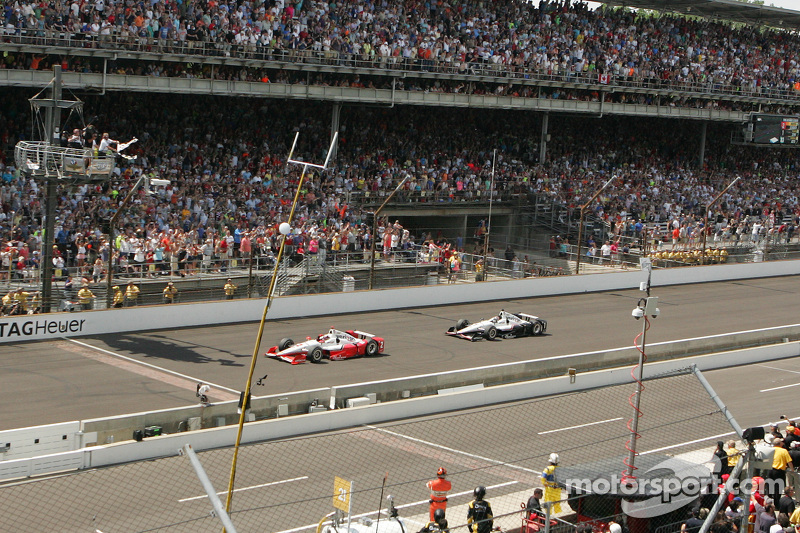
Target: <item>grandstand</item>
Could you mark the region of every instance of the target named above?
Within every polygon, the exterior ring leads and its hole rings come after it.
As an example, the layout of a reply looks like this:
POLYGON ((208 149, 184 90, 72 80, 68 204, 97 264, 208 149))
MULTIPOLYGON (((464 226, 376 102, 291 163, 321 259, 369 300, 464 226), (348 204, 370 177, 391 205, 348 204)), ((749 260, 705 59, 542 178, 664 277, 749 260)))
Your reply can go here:
MULTIPOLYGON (((292 189, 281 181, 291 131, 300 125, 314 140, 307 152, 322 152, 327 130, 343 132, 332 175, 314 176, 303 223, 335 221, 335 230, 321 232, 328 247, 345 224, 369 223, 369 212, 406 175, 413 177, 393 202, 392 211, 419 240, 461 242, 465 252, 494 199, 491 241, 496 254, 510 245, 541 267, 569 270, 569 262, 549 261, 548 236, 557 235, 572 239, 566 257, 574 259, 578 220, 576 209, 612 174, 619 180, 587 210, 588 233, 597 241, 625 237, 635 246, 668 239, 671 223, 688 229, 684 242, 694 248, 703 230, 704 206, 738 174, 745 179, 713 210, 715 242, 732 240, 759 225, 783 258, 794 235, 797 205, 789 174, 797 164, 794 152, 730 146, 754 113, 797 113, 800 93, 794 86, 798 68, 791 56, 798 43, 791 31, 797 12, 723 2, 635 3, 658 12, 645 15, 605 7, 593 10, 582 4, 507 2, 499 8, 501 25, 482 7, 455 12, 428 7, 408 15, 431 33, 386 23, 340 35, 336 27, 356 27, 379 13, 348 11, 310 3, 295 13, 281 8, 187 11, 156 3, 153 10, 91 7, 69 14, 8 9, 1 49, 7 54, 0 78, 11 113, 5 118, 5 153, 29 130, 20 111, 30 90, 48 83, 50 65, 61 64, 65 88, 86 100, 87 115, 97 115, 99 126, 120 138, 145 137, 135 151, 141 161, 123 164, 114 180, 96 190, 78 190, 79 204, 59 207, 68 242, 60 243, 67 267, 80 270, 77 238, 107 227, 108 215, 130 186, 129 177, 149 172, 174 181, 158 198, 140 198, 117 230, 138 230, 148 238, 155 230, 209 228, 214 244, 243 221, 247 229, 270 226, 282 213, 274 199, 292 189), (761 40, 771 38, 788 59, 760 57, 761 40), (263 125, 250 132, 237 127, 256 108, 263 125), (747 54, 725 42, 732 31, 747 54), (642 231, 625 227, 638 219, 651 224, 642 231), (491 152, 498 148, 498 168, 491 166, 491 152), (676 27, 680 12, 693 15, 676 27), (750 23, 744 30, 730 21, 750 23), (708 19, 697 20, 690 7, 708 19)), ((36 229, 42 203, 21 201, 38 191, 36 183, 6 180, 3 227, 10 240, 10 224, 18 226, 5 268, 14 271, 22 241, 30 241, 25 267, 35 274, 36 229)), ((109 247, 98 235, 82 263, 109 247)), ((374 236, 355 230, 358 251, 374 236)), ((752 255, 753 246, 735 252, 752 255)), ((203 245, 194 234, 189 245, 203 245)))
MULTIPOLYGON (((800 13, 717 1, 625 2, 622 8, 591 8, 580 2, 401 3, 247 2, 154 2, 147 6, 99 2, 82 4, 10 4, 3 12, 0 132, 0 239, 0 284, 34 291, 42 275, 42 258, 53 252, 58 285, 72 274, 112 300, 112 285, 134 279, 144 285, 142 304, 160 303, 164 280, 176 279, 184 302, 223 298, 222 281, 233 277, 241 288, 236 297, 260 297, 280 242, 276 225, 286 218, 300 173, 285 164, 294 133, 300 131, 299 159, 333 161, 331 172, 311 172, 305 184, 277 294, 363 289, 371 244, 378 244, 381 286, 451 282, 453 256, 465 267, 455 282, 472 283, 491 275, 514 278, 576 271, 581 260, 599 268, 627 268, 649 253, 661 268, 709 262, 784 259, 800 251, 797 138, 787 134, 780 147, 757 144, 747 130, 759 116, 796 118, 800 111, 800 13), (51 81, 54 66, 61 69, 64 91, 83 101, 87 119, 66 118, 51 141, 55 144, 89 123, 116 139, 140 139, 129 151, 136 160, 119 160, 108 181, 61 183, 48 218, 43 184, 12 161, 14 146, 32 140, 28 98, 51 81), (44 221, 54 222, 54 249, 42 254, 44 221), (136 188, 141 177, 170 181, 149 194, 136 188), (376 222, 374 212, 399 185, 400 189, 376 222), (340 140, 333 155, 325 152, 335 131, 340 140), (574 246, 584 234, 589 258, 574 246), (604 240, 619 247, 606 258, 604 240), (610 187, 590 202, 598 188, 610 180, 610 187), (655 9, 655 13, 633 12, 628 6, 655 9), (736 187, 720 195, 738 177, 736 187)), ((155 510, 159 522, 148 525, 140 513, 134 529, 218 527, 205 509, 177 506, 155 510)), ((712 418, 714 434, 726 434, 730 428, 692 380, 677 378, 697 412, 677 412, 671 424, 712 418)), ((287 531, 316 517, 307 498, 289 496, 275 505, 292 503, 302 509, 279 523, 287 531)), ((75 530, 84 526, 104 488, 97 485, 70 511, 75 530)), ((545 452, 525 455, 502 458, 502 469, 523 466, 532 484, 545 452)), ((43 486, 24 485, 8 490, 22 531, 29 494, 43 486)), ((240 516, 255 530, 274 512, 270 505, 252 501, 240 516)), ((422 480, 417 464, 393 487, 412 501, 411 484, 422 480)), ((119 528, 140 510, 120 496, 116 505, 134 506, 102 522, 119 528)), ((44 487, 41 502, 87 477, 79 474, 44 487)), ((194 480, 174 458, 160 463, 181 476, 188 499, 194 480)), ((508 489, 503 515, 515 521, 520 494, 508 489)), ((498 466, 469 463, 462 473, 466 484, 478 482, 475 472, 498 466)), ((339 439, 364 439, 363 449, 382 439, 377 430, 339 439)), ((114 486, 139 465, 109 470, 114 486)), ((261 445, 290 454, 297 441, 261 445)), ((327 447, 320 436, 313 460, 324 463, 327 447)), ((380 487, 370 480, 362 494, 373 502, 380 487)), ((5 312, 28 310, 12 298, 5 312)), ((607 459, 613 452, 604 449, 589 459, 607 459)), ((367 455, 374 464, 383 459, 377 450, 367 455)), ((226 449, 214 461, 229 463, 226 449)), ((513 477, 504 469, 496 484, 513 477)), ((704 445, 686 451, 705 455, 704 445)), ((617 391, 594 391, 600 399, 617 391)))

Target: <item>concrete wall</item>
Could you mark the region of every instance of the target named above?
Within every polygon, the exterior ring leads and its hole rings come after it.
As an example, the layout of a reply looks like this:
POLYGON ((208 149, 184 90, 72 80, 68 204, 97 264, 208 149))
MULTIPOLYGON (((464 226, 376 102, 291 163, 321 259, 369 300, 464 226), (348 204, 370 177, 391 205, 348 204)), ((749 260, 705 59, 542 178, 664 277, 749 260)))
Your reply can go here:
MULTIPOLYGON (((312 316, 470 302, 636 288, 644 278, 643 272, 630 271, 554 278, 533 278, 472 284, 461 284, 284 297, 275 300, 269 314, 271 320, 303 316, 312 316), (387 297, 386 291, 391 291, 391 297, 387 297)), ((112 332, 138 331, 254 321, 262 315, 265 299, 179 304, 177 313, 174 305, 84 312, 76 314, 65 313, 4 318, 0 323, 0 343, 96 335, 112 332)), ((777 262, 691 267, 657 270, 653 273, 652 284, 657 286, 800 274, 800 261, 782 261, 777 262)))
MULTIPOLYGON (((621 348, 613 350, 568 355, 517 363, 512 363, 383 381, 370 382, 253 398, 249 421, 271 419, 307 413, 312 402, 338 409, 349 407, 348 400, 370 398, 369 403, 390 403, 407 398, 416 399, 496 385, 539 380, 543 377, 564 376, 571 367, 581 375, 603 368, 623 368, 628 376, 627 368, 638 356, 633 348, 621 348)), ((221 427, 238 424, 237 401, 231 401, 208 406, 192 406, 6 431, 0 433, 0 447, 7 443, 11 445, 3 456, 4 462, 38 456, 47 453, 72 451, 86 446, 118 443, 131 440, 134 429, 142 429, 148 426, 160 426, 165 434, 182 433, 191 430, 221 427)), ((721 357, 716 353, 728 349, 770 342, 765 352, 753 351, 754 356, 791 357, 800 354, 800 325, 787 326, 648 345, 648 369, 653 368, 657 361, 670 362, 677 367, 687 366, 690 361, 700 361, 706 368, 751 362, 728 355, 721 357), (716 352, 707 359, 699 358, 679 359, 691 350, 695 353, 716 352)), ((742 354, 747 350, 739 350, 727 354, 742 354)), ((58 460, 68 457, 72 461, 75 457, 59 455, 58 460)))
MULTIPOLYGON (((311 414, 300 417, 282 418, 247 424, 243 430, 242 444, 347 428, 361 425, 420 416, 446 411, 552 395, 626 383, 631 383, 629 368, 616 368, 578 374, 573 382, 565 376, 399 401, 311 414)), ((229 426, 214 429, 147 438, 140 442, 131 441, 41 457, 0 462, 0 480, 72 469, 89 468, 175 455, 184 444, 190 443, 196 451, 229 446, 235 441, 237 426, 229 426)), ((645 378, 656 376, 693 365, 702 370, 707 370, 770 360, 800 356, 800 344, 794 341, 781 344, 649 364, 644 369, 645 378)))
MULTIPOLYGON (((474 385, 491 386, 565 375, 570 367, 582 372, 629 365, 639 357, 635 348, 631 347, 568 355, 416 376, 253 398, 250 411, 257 420, 276 418, 282 405, 285 416, 306 413, 312 401, 319 400, 319 404, 335 408, 345 408, 349 399, 369 396, 379 402, 388 402, 437 394, 442 390, 474 385)), ((83 440, 87 444, 107 444, 131 439, 133 430, 153 426, 160 426, 166 434, 187 430, 190 419, 195 418, 202 429, 238 423, 237 400, 204 407, 195 405, 164 410, 88 420, 81 422, 81 430, 88 435, 96 435, 96 441, 83 440)), ((647 345, 648 361, 654 362, 763 345, 800 340, 800 324, 721 335, 709 336, 647 345)))

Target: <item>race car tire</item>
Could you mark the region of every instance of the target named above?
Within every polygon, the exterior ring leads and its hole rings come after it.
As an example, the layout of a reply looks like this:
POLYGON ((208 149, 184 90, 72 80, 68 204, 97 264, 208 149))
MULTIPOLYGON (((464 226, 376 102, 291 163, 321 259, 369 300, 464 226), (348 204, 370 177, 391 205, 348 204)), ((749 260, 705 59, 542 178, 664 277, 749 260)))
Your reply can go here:
POLYGON ((484 334, 484 338, 488 340, 494 340, 497 336, 497 331, 495 327, 496 326, 490 326, 485 330, 484 334))
POLYGON ((365 356, 373 356, 379 354, 379 346, 378 342, 371 338, 367 343, 365 349, 365 356))
POLYGON ((534 336, 538 336, 542 334, 543 328, 541 323, 539 322, 533 322, 531 328, 531 335, 534 336))
POLYGON ((469 325, 469 320, 465 319, 461 319, 457 321, 456 327, 456 331, 459 331, 465 327, 469 325))
POLYGON ((319 347, 315 347, 309 353, 307 357, 308 360, 313 363, 320 363, 323 358, 323 350, 319 347))
POLYGON ((295 344, 293 340, 290 338, 284 338, 282 339, 281 339, 278 345, 278 351, 282 351, 290 347, 295 344))

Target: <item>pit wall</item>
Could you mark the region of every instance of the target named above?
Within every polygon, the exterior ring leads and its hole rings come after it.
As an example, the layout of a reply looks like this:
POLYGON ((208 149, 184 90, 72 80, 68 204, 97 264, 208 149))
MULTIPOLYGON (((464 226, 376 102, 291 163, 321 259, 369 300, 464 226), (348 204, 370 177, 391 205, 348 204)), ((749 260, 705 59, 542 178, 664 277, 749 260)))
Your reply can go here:
MULTIPOLYGON (((629 365, 638 358, 638 351, 632 347, 621 348, 567 355, 424 375, 258 397, 252 398, 250 413, 254 419, 261 420, 308 413, 312 403, 332 409, 346 408, 354 405, 371 404, 440 394, 444 391, 458 391, 566 375, 571 368, 578 373, 629 365)), ((166 434, 195 429, 214 428, 238 423, 237 400, 206 406, 195 405, 157 411, 82 421, 81 430, 84 435, 83 445, 114 443, 132 439, 133 430, 153 426, 160 426, 166 434)), ((800 341, 800 325, 786 326, 658 343, 647 344, 648 363, 751 347, 800 341)))
MULTIPOLYGON (((646 278, 641 271, 610 272, 599 274, 496 281, 492 282, 433 286, 283 297, 275 299, 269 313, 269 320, 392 309, 565 294, 570 294, 635 288, 646 278)), ((0 321, 0 343, 41 340, 141 331, 255 321, 263 312, 265 299, 197 303, 55 314, 7 317, 0 321)), ((662 286, 800 274, 800 261, 779 261, 775 262, 704 266, 654 270, 652 277, 653 286, 662 286)))
MULTIPOLYGON (((251 443, 383 422, 530 398, 540 397, 620 384, 630 382, 630 368, 616 368, 485 388, 479 387, 437 395, 308 414, 301 417, 280 418, 246 424, 243 431, 242 443, 251 443)), ((142 442, 128 441, 42 456, 0 462, 0 480, 28 477, 57 472, 98 467, 176 455, 187 442, 197 451, 230 446, 235 440, 238 428, 234 425, 201 431, 193 431, 146 438, 142 442)), ((644 370, 644 377, 649 378, 695 365, 699 370, 705 370, 799 356, 800 344, 796 342, 786 342, 779 344, 648 364, 644 370)))

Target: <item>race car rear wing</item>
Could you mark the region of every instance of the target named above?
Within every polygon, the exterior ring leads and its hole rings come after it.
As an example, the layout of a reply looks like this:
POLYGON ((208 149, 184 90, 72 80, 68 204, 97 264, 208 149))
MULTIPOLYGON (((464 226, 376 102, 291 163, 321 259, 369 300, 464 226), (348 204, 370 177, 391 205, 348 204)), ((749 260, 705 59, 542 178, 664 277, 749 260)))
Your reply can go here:
POLYGON ((360 339, 370 339, 375 337, 375 335, 361 331, 355 330, 347 331, 347 333, 351 335, 360 339))
POLYGON ((541 319, 537 316, 531 315, 523 313, 518 313, 517 315, 521 318, 522 318, 529 321, 534 321, 539 320, 541 319))

